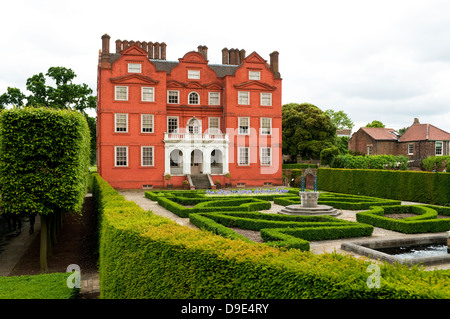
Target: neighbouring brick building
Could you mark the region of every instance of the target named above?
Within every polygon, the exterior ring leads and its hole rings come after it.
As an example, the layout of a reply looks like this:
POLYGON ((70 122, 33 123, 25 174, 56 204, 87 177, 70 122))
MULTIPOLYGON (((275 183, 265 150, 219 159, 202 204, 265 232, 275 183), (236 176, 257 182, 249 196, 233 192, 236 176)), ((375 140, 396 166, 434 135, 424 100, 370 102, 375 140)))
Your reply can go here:
POLYGON ((402 136, 393 129, 385 128, 376 128, 362 127, 356 132, 351 137, 348 144, 349 150, 359 152, 368 155, 380 155, 387 154, 408 156, 412 160, 417 160, 432 156, 450 155, 450 135, 449 133, 430 124, 421 124, 416 117, 413 123, 402 136))
POLYGON ((198 46, 198 51, 190 51, 176 61, 166 61, 166 43, 160 43, 119 40, 115 42, 115 53, 110 52, 110 37, 105 34, 102 38, 102 49, 99 55, 98 72, 97 139, 98 173, 114 187, 123 188, 141 188, 164 187, 169 183, 180 187, 186 179, 193 186, 196 180, 205 179, 212 186, 217 179, 221 184, 230 183, 234 186, 282 185, 281 122, 281 87, 282 81, 278 68, 278 52, 270 53, 270 64, 255 52, 247 56, 244 50, 222 49, 222 64, 209 64, 207 46, 198 46), (165 179, 167 175, 171 176, 170 180, 165 179))

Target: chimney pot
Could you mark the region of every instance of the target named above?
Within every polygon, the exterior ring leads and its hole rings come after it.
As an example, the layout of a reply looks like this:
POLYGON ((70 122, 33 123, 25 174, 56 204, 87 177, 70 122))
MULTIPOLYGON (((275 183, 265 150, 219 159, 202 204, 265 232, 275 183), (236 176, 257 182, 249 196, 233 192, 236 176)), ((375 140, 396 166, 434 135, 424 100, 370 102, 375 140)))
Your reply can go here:
POLYGON ((101 38, 102 40, 102 44, 101 63, 101 67, 104 68, 109 68, 111 67, 110 56, 109 45, 110 47, 110 37, 108 34, 104 34, 101 38))
POLYGON ((420 124, 419 119, 418 118, 414 118, 414 123, 412 124, 420 124))
POLYGON ((161 60, 166 60, 166 49, 167 45, 163 42, 160 44, 161 48, 161 60))
POLYGON ((118 39, 118 40, 115 41, 116 45, 116 53, 120 53, 122 50, 122 41, 118 39))
POLYGON ((273 73, 275 78, 280 78, 279 67, 278 59, 279 55, 280 54, 276 51, 275 51, 270 54, 270 68, 273 73))
POLYGON ((229 50, 227 48, 223 48, 225 49, 222 49, 222 64, 229 64, 229 50))
POLYGON ((160 58, 160 44, 161 43, 158 42, 154 43, 154 59, 155 59, 159 60, 160 58))
POLYGON ((154 58, 154 54, 153 53, 154 47, 153 42, 149 42, 147 43, 148 47, 148 57, 149 59, 153 59, 154 58))
POLYGON ((243 49, 239 51, 239 63, 237 64, 242 64, 244 59, 245 59, 246 55, 246 51, 243 49))

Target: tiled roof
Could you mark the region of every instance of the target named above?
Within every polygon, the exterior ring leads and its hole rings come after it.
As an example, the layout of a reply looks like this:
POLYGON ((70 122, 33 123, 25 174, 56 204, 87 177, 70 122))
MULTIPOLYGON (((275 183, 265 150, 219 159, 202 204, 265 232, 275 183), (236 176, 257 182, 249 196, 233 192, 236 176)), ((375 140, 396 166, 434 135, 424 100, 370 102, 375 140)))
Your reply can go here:
POLYGON ((394 141, 398 140, 399 134, 394 129, 390 128, 383 128, 365 127, 361 127, 361 131, 362 130, 374 139, 377 140, 390 140, 394 141))
MULTIPOLYGON (((216 73, 218 77, 223 77, 229 75, 234 75, 236 70, 240 66, 238 65, 213 64, 207 65, 216 73)), ((153 63, 158 71, 164 71, 170 74, 171 70, 180 63, 176 61, 158 60, 154 59, 150 59, 151 63, 153 63)), ((120 53, 111 53, 110 56, 111 62, 113 63, 120 57, 120 53)))
POLYGON ((399 142, 421 141, 426 140, 450 140, 450 135, 449 133, 434 126, 430 124, 423 124, 415 123, 405 132, 399 140, 399 142))

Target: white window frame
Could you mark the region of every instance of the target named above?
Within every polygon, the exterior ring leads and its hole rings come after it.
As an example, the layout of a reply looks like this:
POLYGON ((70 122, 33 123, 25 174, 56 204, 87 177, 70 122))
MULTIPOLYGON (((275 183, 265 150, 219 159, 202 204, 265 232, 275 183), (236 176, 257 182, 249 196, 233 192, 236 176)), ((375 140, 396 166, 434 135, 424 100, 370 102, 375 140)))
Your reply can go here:
POLYGON ((260 94, 260 105, 263 106, 272 106, 272 93, 262 92, 260 94))
POLYGON ((260 147, 260 160, 261 166, 271 166, 272 164, 272 148, 270 147, 260 147), (269 151, 268 155, 264 154, 263 153, 264 150, 269 150, 269 151), (268 159, 268 163, 264 161, 264 159, 268 159))
POLYGON ((209 92, 208 95, 208 101, 209 105, 220 105, 220 92, 209 92), (217 93, 217 97, 212 97, 212 95, 216 95, 217 93), (214 101, 217 99, 217 102, 214 101))
POLYGON ((272 118, 269 118, 263 117, 261 118, 260 119, 260 135, 271 135, 272 133, 272 118), (263 120, 269 120, 269 126, 268 128, 269 132, 264 132, 264 129, 268 129, 263 127, 263 120))
MULTIPOLYGON (((128 101, 128 86, 115 86, 115 100, 118 101, 128 101), (119 95, 118 89, 124 89, 124 87, 126 91, 125 93, 126 97, 124 98, 119 98, 118 93, 119 95)), ((123 92, 120 92, 120 94, 123 94, 123 92)))
POLYGON ((142 73, 142 64, 140 63, 128 63, 128 73, 142 73))
MULTIPOLYGON (((167 93, 167 103, 170 104, 179 104, 180 102, 180 94, 178 90, 168 90, 167 93), (175 93, 176 95, 177 102, 176 100, 176 102, 172 102, 170 101, 171 93, 175 93)), ((174 97, 174 96, 175 95, 171 96, 174 97)))
POLYGON ((220 129, 220 117, 208 117, 208 130, 209 134, 219 134, 221 132, 220 129), (212 127, 211 122, 211 120, 217 120, 217 127, 212 127))
POLYGON ((128 167, 129 163, 128 148, 128 146, 115 146, 114 149, 114 163, 115 167, 128 167), (117 160, 118 156, 117 152, 119 148, 124 148, 125 150, 125 160, 126 164, 124 165, 118 165, 117 160))
POLYGON ((238 91, 238 104, 241 105, 250 105, 250 92, 246 91, 238 91))
POLYGON ((241 135, 249 135, 250 133, 250 117, 238 117, 238 134, 241 135), (245 120, 243 119, 247 119, 247 132, 245 132, 241 131, 241 126, 244 126, 242 125, 241 124, 241 120, 245 120))
POLYGON ((259 71, 249 70, 249 80, 261 80, 261 72, 259 71))
POLYGON ((367 155, 373 155, 373 145, 367 145, 367 155))
POLYGON ((168 116, 167 119, 167 132, 170 133, 178 133, 179 131, 180 124, 179 121, 179 117, 177 116, 168 116), (169 132, 169 121, 172 119, 176 119, 177 123, 177 127, 175 131, 171 132, 169 132))
POLYGON ((153 87, 141 87, 141 101, 144 102, 154 102, 155 100, 155 88, 153 87), (144 96, 145 96, 144 93, 145 90, 149 90, 152 92, 145 93, 150 95, 150 99, 145 99, 144 96))
POLYGON ((238 147, 238 166, 249 166, 250 164, 250 148, 248 147, 238 147), (242 151, 245 150, 247 151, 246 162, 242 162, 241 159, 242 159, 241 155, 241 151, 242 151))
POLYGON ((154 146, 141 146, 141 166, 144 167, 154 167, 155 160, 154 157, 155 157, 154 146), (144 149, 147 148, 148 148, 152 150, 151 153, 151 164, 144 164, 144 149))
POLYGON ((200 70, 194 70, 190 69, 189 71, 188 69, 188 79, 200 79, 200 70))
POLYGON ((191 105, 200 105, 200 95, 199 93, 195 91, 191 91, 188 95, 188 104, 191 105), (191 103, 191 96, 192 94, 196 94, 197 96, 197 103, 191 103))
POLYGON ((128 133, 128 114, 126 113, 115 113, 114 116, 114 132, 117 133, 128 133), (124 115, 125 117, 125 127, 126 125, 125 131, 121 130, 118 130, 118 117, 124 115))
POLYGON ((408 155, 414 155, 414 145, 413 143, 409 143, 408 146, 408 155))
POLYGON ((154 133, 154 115, 152 114, 141 114, 141 133, 154 133), (149 116, 151 120, 151 131, 145 131, 143 130, 147 127, 144 127, 144 117, 147 117, 145 116, 149 116))
POLYGON ((435 156, 442 156, 444 152, 444 142, 442 141, 435 141, 435 156), (440 152, 440 153, 439 155, 437 151, 438 151, 437 143, 441 143, 440 152))

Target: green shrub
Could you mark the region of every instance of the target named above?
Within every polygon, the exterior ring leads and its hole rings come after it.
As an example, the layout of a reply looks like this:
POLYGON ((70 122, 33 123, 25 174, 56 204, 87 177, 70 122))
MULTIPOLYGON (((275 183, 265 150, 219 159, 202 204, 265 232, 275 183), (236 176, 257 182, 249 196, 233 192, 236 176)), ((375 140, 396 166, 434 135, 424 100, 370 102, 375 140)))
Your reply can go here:
POLYGON ((448 172, 450 171, 450 156, 431 156, 424 159, 423 158, 422 165, 423 169, 427 171, 438 171, 441 169, 446 169, 447 173, 448 172))
POLYGON ((332 148, 327 148, 322 150, 320 153, 320 155, 321 165, 325 166, 331 164, 334 157, 340 154, 340 152, 338 148, 336 147, 330 147, 332 148))
POLYGON ((409 158, 405 156, 383 155, 361 156, 356 156, 348 154, 343 154, 334 156, 331 162, 330 166, 333 168, 361 169, 394 169, 398 168, 402 170, 406 170, 409 158))
POLYGON ((318 188, 323 191, 339 193, 370 196, 389 199, 407 201, 446 206, 450 205, 450 174, 444 173, 436 173, 412 171, 371 170, 370 170, 320 168, 318 171, 318 188))
POLYGON ((72 273, 52 273, 50 274, 44 274, 29 276, 0 277, 0 299, 73 299, 79 296, 80 288, 68 288, 67 283, 68 278, 72 273))
POLYGON ((380 265, 381 277, 381 287, 376 289, 367 288, 368 275, 367 268, 369 264, 363 260, 339 254, 323 254, 317 255, 296 249, 284 250, 257 243, 249 243, 243 240, 229 239, 209 232, 181 226, 167 219, 133 206, 129 210, 124 208, 114 208, 114 204, 108 204, 119 196, 98 174, 94 174, 93 192, 97 207, 100 207, 100 259, 99 264, 101 291, 101 298, 118 299, 162 298, 167 299, 261 299, 338 298, 355 299, 372 298, 450 298, 450 271, 436 271, 430 272, 415 268, 410 269, 405 266, 384 264, 380 265))
MULTIPOLYGON (((396 206, 374 207, 368 211, 357 213, 356 216, 358 222, 369 224, 378 227, 409 234, 420 233, 430 233, 447 231, 450 227, 450 219, 437 219, 438 212, 431 206, 402 205, 404 206, 396 206), (408 213, 416 214, 416 216, 401 219, 397 219, 385 217, 385 214, 403 214, 408 213)), ((450 214, 450 210, 446 210, 446 214, 450 214)))

